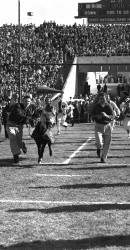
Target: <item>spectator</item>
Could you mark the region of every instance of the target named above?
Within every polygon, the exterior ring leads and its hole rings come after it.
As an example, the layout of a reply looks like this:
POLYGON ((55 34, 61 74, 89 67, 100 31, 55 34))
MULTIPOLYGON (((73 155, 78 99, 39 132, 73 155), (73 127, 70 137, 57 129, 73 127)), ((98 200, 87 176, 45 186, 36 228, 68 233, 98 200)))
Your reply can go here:
MULTIPOLYGON (((0 136, 1 138, 2 125, 2 106, 0 106, 0 136)), ((3 141, 0 137, 0 142, 2 142, 3 141)))
POLYGON ((99 84, 98 82, 97 88, 98 94, 100 92, 101 88, 100 82, 99 84))
MULTIPOLYGON (((130 55, 130 49, 129 45, 130 37, 130 26, 126 24, 124 25, 112 25, 107 24, 97 25, 91 25, 87 26, 75 24, 71 26, 65 25, 58 25, 54 22, 44 22, 38 28, 33 24, 25 25, 21 25, 21 86, 22 96, 29 92, 34 98, 36 94, 37 85, 47 85, 45 86, 56 88, 56 86, 62 88, 65 81, 64 77, 64 69, 61 64, 73 59, 75 55, 88 56, 101 56, 130 55)), ((18 69, 17 65, 19 64, 18 58, 19 42, 19 29, 18 25, 9 25, 5 24, 1 27, 0 50, 0 59, 1 69, 0 82, 2 97, 2 102, 4 102, 8 95, 8 90, 12 94, 15 100, 19 98, 18 79, 18 69)), ((121 83, 126 83, 126 77, 121 75, 113 77, 114 81, 121 83)))
POLYGON ((103 87, 103 92, 107 93, 107 84, 105 83, 103 87))
POLYGON ((80 109, 77 99, 76 102, 75 100, 73 104, 74 108, 74 113, 73 111, 74 119, 74 123, 80 123, 80 109))
POLYGON ((123 123, 123 127, 126 131, 129 139, 130 137, 130 99, 126 104, 124 110, 123 109, 124 118, 123 123))
POLYGON ((13 107, 14 103, 13 98, 12 101, 9 97, 6 104, 7 105, 3 108, 2 115, 3 124, 4 126, 5 138, 9 138, 6 128, 6 126, 10 112, 11 112, 11 108, 13 107))
POLYGON ((28 95, 24 97, 23 103, 16 103, 11 110, 11 112, 10 112, 6 127, 7 131, 10 141, 10 145, 11 151, 13 155, 14 159, 14 163, 18 163, 19 159, 19 155, 21 154, 21 148, 24 154, 25 153, 27 152, 27 149, 24 142, 22 141, 23 133, 23 126, 24 124, 28 124, 32 114, 30 113, 28 109, 27 109, 30 104, 31 101, 30 96, 29 97, 28 95))
POLYGON ((114 117, 112 121, 111 122, 112 130, 115 125, 115 122, 116 118, 119 118, 121 112, 120 111, 120 110, 114 101, 112 101, 109 94, 107 94, 106 97, 107 102, 111 105, 112 108, 114 113, 114 117))
POLYGON ((68 122, 70 122, 73 128, 74 124, 74 107, 71 100, 70 102, 69 100, 68 104, 68 108, 67 115, 68 122))

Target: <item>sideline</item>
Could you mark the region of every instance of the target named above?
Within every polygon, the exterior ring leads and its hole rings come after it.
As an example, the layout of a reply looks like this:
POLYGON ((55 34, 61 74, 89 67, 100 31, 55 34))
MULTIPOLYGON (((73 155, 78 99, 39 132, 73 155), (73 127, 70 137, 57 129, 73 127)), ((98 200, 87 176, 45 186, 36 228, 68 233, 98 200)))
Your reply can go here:
POLYGON ((93 137, 89 137, 91 138, 87 139, 87 141, 80 146, 75 152, 74 150, 74 153, 70 155, 68 159, 63 162, 62 164, 69 164, 69 163, 75 156, 75 155, 81 151, 83 147, 85 147, 88 143, 89 142, 93 139, 93 137))
POLYGON ((41 176, 46 177, 91 177, 91 175, 81 174, 35 174, 35 176, 40 176, 43 177, 41 176))
POLYGON ((130 205, 130 202, 125 201, 121 202, 111 201, 98 201, 100 202, 90 201, 91 202, 87 201, 55 201, 39 200, 21 200, 7 199, 9 200, 5 199, 0 199, 0 203, 34 203, 41 204, 39 203, 48 204, 57 204, 61 205, 59 204, 68 205, 130 205))

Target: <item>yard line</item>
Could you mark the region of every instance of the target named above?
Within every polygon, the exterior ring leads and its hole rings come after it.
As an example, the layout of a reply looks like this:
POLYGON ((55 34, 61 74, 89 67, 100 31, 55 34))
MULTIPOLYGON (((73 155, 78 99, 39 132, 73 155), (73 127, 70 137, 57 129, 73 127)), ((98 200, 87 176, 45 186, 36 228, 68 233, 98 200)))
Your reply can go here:
POLYGON ((86 175, 82 174, 76 174, 78 175, 74 174, 36 174, 36 176, 50 177, 89 177, 92 175, 88 175, 84 174, 86 175))
POLYGON ((54 201, 38 200, 23 200, 7 199, 9 200, 5 199, 0 199, 0 203, 31 203, 42 204, 40 203, 47 204, 57 204, 62 205, 60 204, 67 205, 103 205, 101 204, 106 205, 115 205, 113 204, 122 205, 130 205, 130 202, 124 201, 124 202, 108 201, 110 202, 106 201, 102 201, 98 202, 92 201, 88 202, 90 201, 54 201))
POLYGON ((92 141, 90 140, 94 137, 89 137, 91 138, 87 139, 88 140, 84 143, 75 151, 73 152, 75 153, 71 154, 67 160, 62 163, 64 164, 68 164, 71 160, 71 159, 75 157, 76 154, 80 152, 81 149, 82 151, 82 148, 86 146, 89 141, 92 141))

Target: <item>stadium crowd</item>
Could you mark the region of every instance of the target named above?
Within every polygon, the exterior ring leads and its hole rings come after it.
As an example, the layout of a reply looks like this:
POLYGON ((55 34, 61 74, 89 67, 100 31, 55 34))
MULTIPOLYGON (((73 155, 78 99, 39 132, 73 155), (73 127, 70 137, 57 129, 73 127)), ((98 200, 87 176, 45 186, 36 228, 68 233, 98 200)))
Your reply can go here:
MULTIPOLYGON (((75 55, 90 56, 98 56, 102 55, 106 56, 125 55, 130 55, 130 25, 98 25, 92 26, 78 25, 74 24, 73 26, 62 25, 58 25, 54 22, 44 22, 38 28, 33 24, 25 25, 21 25, 20 30, 20 36, 21 44, 20 48, 21 52, 20 60, 21 66, 21 78, 22 94, 28 92, 35 96, 36 94, 36 88, 37 84, 40 84, 55 88, 59 77, 61 80, 61 87, 63 86, 62 63, 67 62, 68 58, 73 59, 75 55)), ((4 100, 8 94, 8 90, 14 92, 16 100, 18 98, 19 54, 19 29, 18 25, 9 24, 11 25, 4 24, 0 29, 1 33, 0 42, 0 96, 3 95, 4 100)))

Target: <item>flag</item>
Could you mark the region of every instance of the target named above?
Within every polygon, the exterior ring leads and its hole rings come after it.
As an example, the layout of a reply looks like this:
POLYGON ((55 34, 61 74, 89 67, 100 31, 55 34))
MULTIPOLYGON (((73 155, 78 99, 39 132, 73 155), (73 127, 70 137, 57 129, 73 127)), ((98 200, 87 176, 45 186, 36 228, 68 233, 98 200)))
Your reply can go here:
POLYGON ((28 17, 29 16, 33 16, 33 12, 27 12, 28 17))

